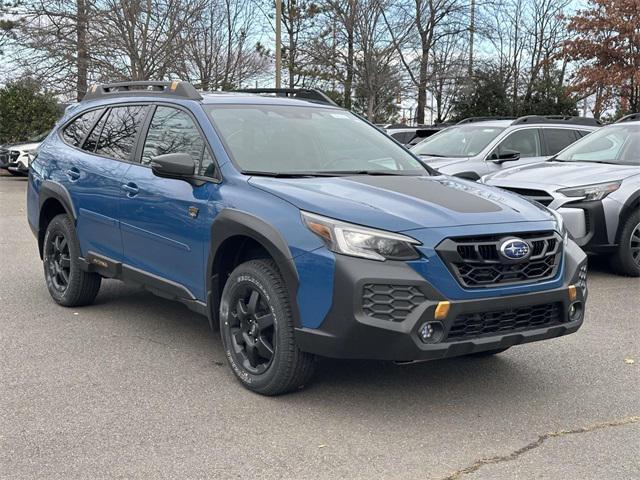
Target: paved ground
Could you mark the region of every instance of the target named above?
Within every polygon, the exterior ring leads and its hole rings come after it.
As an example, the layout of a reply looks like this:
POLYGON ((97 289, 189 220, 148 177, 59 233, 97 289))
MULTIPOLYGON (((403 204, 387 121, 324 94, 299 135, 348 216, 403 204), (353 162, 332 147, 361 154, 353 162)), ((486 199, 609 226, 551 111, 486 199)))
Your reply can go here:
POLYGON ((55 306, 45 288, 35 242, 25 220, 25 179, 2 177, 0 181, 0 402, 0 479, 54 478, 65 479, 106 478, 243 478, 554 479, 640 479, 640 281, 613 276, 602 264, 591 274, 591 298, 585 325, 577 334, 543 343, 517 347, 497 357, 483 360, 457 359, 403 367, 383 363, 323 361, 315 383, 304 392, 277 398, 263 398, 241 389, 225 365, 218 335, 210 334, 203 320, 183 307, 114 281, 105 282, 95 305, 75 310, 55 306))

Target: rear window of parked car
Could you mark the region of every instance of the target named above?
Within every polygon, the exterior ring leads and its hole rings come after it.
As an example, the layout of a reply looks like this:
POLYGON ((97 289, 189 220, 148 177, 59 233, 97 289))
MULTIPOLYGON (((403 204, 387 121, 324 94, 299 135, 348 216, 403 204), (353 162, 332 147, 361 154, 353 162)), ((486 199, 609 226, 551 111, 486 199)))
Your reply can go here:
POLYGON ((102 114, 103 110, 99 110, 92 110, 81 115, 69 124, 63 131, 63 138, 67 144, 79 148, 87 133, 94 123, 97 118, 102 114))

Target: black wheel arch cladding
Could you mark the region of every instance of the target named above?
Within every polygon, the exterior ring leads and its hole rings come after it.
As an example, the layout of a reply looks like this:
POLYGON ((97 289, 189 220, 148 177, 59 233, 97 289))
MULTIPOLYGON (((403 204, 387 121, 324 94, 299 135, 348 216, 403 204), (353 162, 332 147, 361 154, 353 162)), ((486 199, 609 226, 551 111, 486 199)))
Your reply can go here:
MULTIPOLYGON (((74 226, 77 220, 77 214, 69 193, 67 189, 58 183, 46 179, 41 185, 39 193, 39 203, 38 228, 35 233, 38 239, 38 245, 41 260, 43 256, 43 246, 44 234, 46 230, 46 225, 41 225, 42 221, 42 215, 48 201, 54 200, 62 206, 66 214, 70 215, 74 226)), ((48 219, 52 220, 55 215, 48 219)))
POLYGON ((221 248, 228 239, 238 236, 250 238, 263 246, 276 264, 284 280, 289 297, 295 326, 300 326, 300 316, 296 298, 299 280, 294 261, 287 243, 276 229, 256 216, 232 208, 228 208, 221 211, 216 217, 211 227, 211 243, 207 266, 206 288, 210 327, 214 328, 218 314, 220 295, 226 279, 220 277, 221 248))

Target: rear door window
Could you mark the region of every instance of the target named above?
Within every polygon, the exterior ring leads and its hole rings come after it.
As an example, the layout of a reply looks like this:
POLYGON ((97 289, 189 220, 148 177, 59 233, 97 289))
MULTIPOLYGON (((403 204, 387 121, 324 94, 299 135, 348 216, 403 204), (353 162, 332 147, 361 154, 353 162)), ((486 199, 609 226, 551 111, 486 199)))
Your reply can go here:
POLYGON ((505 151, 512 151, 519 152, 521 158, 529 158, 542 156, 541 141, 539 131, 539 129, 523 129, 509 134, 494 151, 490 157, 490 159, 497 159, 501 153, 505 153, 505 151))
POLYGON ((111 108, 102 127, 99 138, 95 147, 95 153, 98 155, 124 161, 130 161, 135 147, 137 135, 145 115, 147 107, 140 105, 128 105, 111 108))
POLYGON ((575 142, 580 137, 576 130, 570 129, 543 129, 543 134, 545 138, 547 149, 546 155, 554 155, 558 153, 568 146, 575 142))
POLYGON ((75 147, 80 147, 86 135, 97 119, 102 114, 104 110, 100 109, 96 109, 82 114, 65 127, 63 134, 64 141, 68 144, 75 147))

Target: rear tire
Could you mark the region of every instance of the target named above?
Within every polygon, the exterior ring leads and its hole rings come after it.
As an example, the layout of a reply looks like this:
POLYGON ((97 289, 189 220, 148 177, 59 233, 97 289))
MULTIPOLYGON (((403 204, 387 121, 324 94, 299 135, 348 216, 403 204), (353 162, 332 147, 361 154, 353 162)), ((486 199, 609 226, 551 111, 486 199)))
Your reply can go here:
POLYGON ((50 294, 55 301, 62 306, 73 307, 88 305, 94 301, 99 291, 101 283, 101 278, 98 274, 85 272, 81 269, 80 260, 81 253, 74 226, 68 215, 62 214, 53 218, 47 227, 43 244, 43 263, 46 283, 50 294))
POLYGON ((622 227, 619 239, 619 245, 617 251, 611 256, 611 264, 615 272, 620 275, 636 277, 640 276, 640 212, 635 212, 626 219, 622 227))
POLYGON ((289 297, 283 280, 275 263, 270 260, 251 260, 236 267, 230 275, 223 290, 220 308, 220 330, 226 357, 234 374, 241 384, 248 389, 263 395, 277 395, 300 389, 307 384, 313 375, 316 365, 316 356, 300 351, 297 347, 294 336, 294 326, 289 297))

